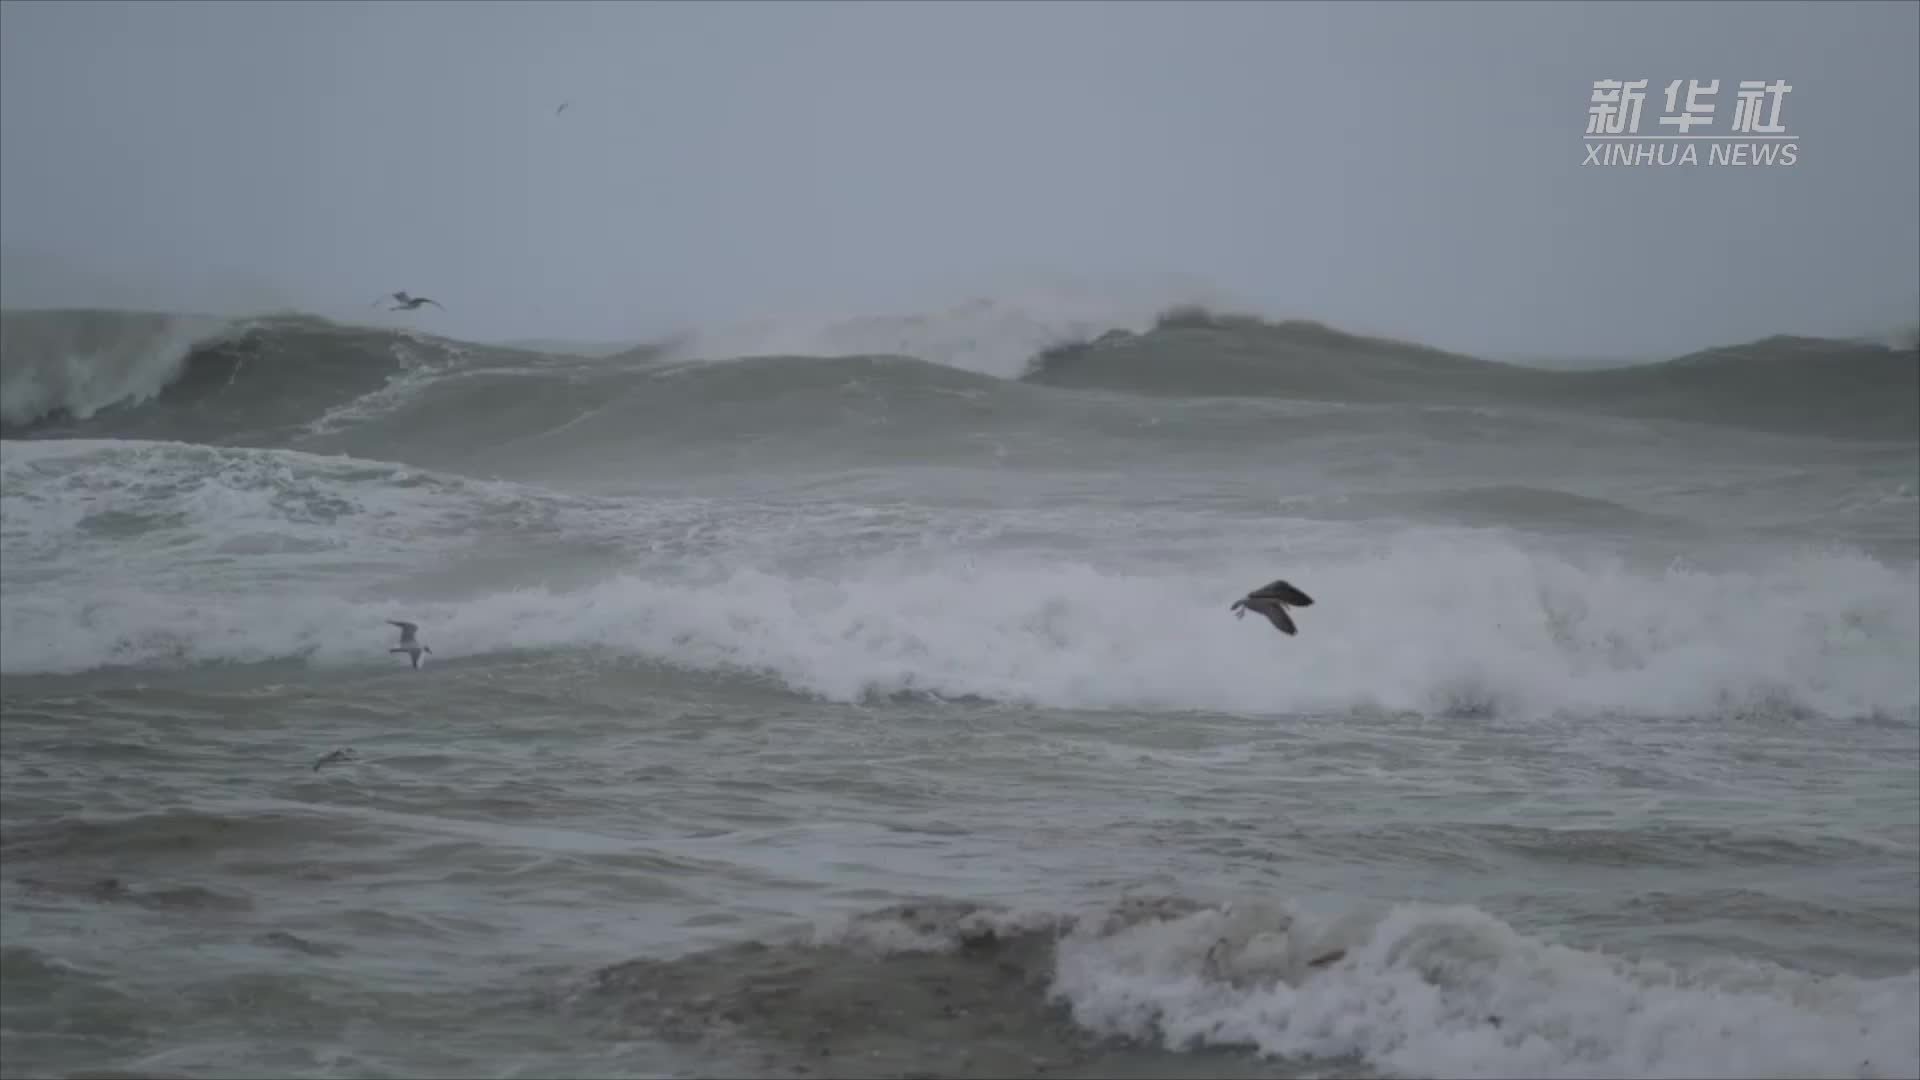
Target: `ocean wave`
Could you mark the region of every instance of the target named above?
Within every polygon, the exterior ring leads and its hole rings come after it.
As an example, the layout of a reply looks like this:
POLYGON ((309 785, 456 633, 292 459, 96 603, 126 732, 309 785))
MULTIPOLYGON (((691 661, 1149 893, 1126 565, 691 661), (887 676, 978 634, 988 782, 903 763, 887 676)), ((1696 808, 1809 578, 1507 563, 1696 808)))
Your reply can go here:
POLYGON ((1908 440, 1920 437, 1920 364, 1914 353, 1867 343, 1777 338, 1651 364, 1594 371, 1554 371, 1486 361, 1418 345, 1353 335, 1317 323, 1219 315, 1198 308, 1109 310, 1042 317, 1021 306, 982 301, 947 312, 809 326, 784 324, 686 338, 599 357, 548 355, 290 316, 228 324, 111 312, 7 312, 4 422, 9 437, 168 438, 215 444, 269 445, 438 462, 514 444, 513 455, 589 450, 604 457, 629 441, 730 440, 788 453, 790 436, 807 433, 816 449, 837 438, 837 454, 898 455, 930 435, 946 439, 930 456, 976 456, 981 447, 962 445, 975 431, 1042 430, 1066 423, 1106 433, 1152 407, 1123 397, 1227 399, 1548 411, 1725 424, 1794 434, 1908 440))
POLYGON ((1781 336, 1709 350, 1661 362, 1595 370, 1559 371, 1493 362, 1409 343, 1359 336, 1309 321, 1273 321, 1188 308, 1166 313, 1148 334, 1120 332, 1051 349, 1038 356, 1028 379, 1051 386, 1110 389, 1168 396, 1269 396, 1350 401, 1409 401, 1530 407, 1712 423, 1777 431, 1869 439, 1920 438, 1920 353, 1883 344, 1781 336))
POLYGON ((1498 533, 1412 530, 1366 549, 1290 554, 1288 575, 1317 598, 1295 639, 1229 616, 1226 605, 1251 583, 1268 579, 1278 551, 1183 564, 943 547, 886 547, 802 570, 724 550, 671 560, 672 570, 601 573, 576 587, 520 586, 489 571, 453 597, 395 604, 391 576, 364 581, 357 593, 265 575, 239 593, 182 570, 174 586, 113 573, 10 587, 0 638, 0 669, 10 674, 73 672, 105 667, 297 660, 324 668, 388 663, 384 618, 420 621, 441 663, 520 650, 579 649, 695 670, 774 680, 792 691, 850 703, 900 693, 1076 708, 1305 714, 1377 707, 1434 714, 1619 711, 1647 715, 1907 715, 1920 706, 1911 673, 1920 662, 1920 591, 1912 575, 1848 551, 1792 551, 1742 569, 1652 568, 1529 549, 1498 533))
POLYGON ((19 311, 0 314, 5 336, 2 432, 6 438, 105 438, 178 440, 218 445, 295 446, 392 413, 427 388, 478 376, 502 379, 522 395, 531 375, 548 385, 567 386, 581 367, 616 370, 620 361, 650 356, 644 347, 611 359, 547 355, 461 342, 412 332, 347 325, 312 316, 286 315, 231 320, 107 311, 19 311))
POLYGON ((1016 379, 1029 372, 1035 357, 1048 350, 1118 330, 1145 332, 1168 305, 1167 290, 1090 292, 1046 288, 1006 297, 979 297, 947 308, 895 315, 830 318, 776 318, 688 334, 669 354, 676 359, 726 360, 769 355, 822 357, 861 355, 904 356, 974 374, 1000 379, 1016 379))
POLYGON ((213 346, 234 333, 234 323, 214 317, 109 311, 51 310, 0 313, 0 427, 13 430, 56 415, 87 421, 102 410, 119 405, 136 405, 152 400, 184 373, 189 356, 198 348, 213 346))
POLYGON ((471 468, 525 477, 557 478, 752 465, 776 468, 795 461, 814 466, 863 461, 984 459, 991 451, 974 436, 983 429, 1049 426, 1060 418, 1021 387, 904 357, 857 356, 816 358, 756 357, 723 364, 642 362, 575 373, 472 373, 419 388, 407 401, 334 437, 303 440, 301 445, 321 452, 337 449, 449 468, 471 468))
POLYGON ((424 564, 495 545, 522 551, 529 562, 552 557, 557 546, 577 555, 607 538, 651 532, 657 542, 666 532, 662 522, 678 522, 681 533, 696 533, 707 505, 695 499, 638 505, 355 458, 288 451, 135 440, 12 440, 0 445, 0 551, 7 561, 10 606, 26 586, 83 587, 113 580, 151 589, 204 586, 233 589, 350 577, 380 587, 388 575, 419 573, 424 564))
POLYGON ((1744 1076, 1882 1078, 1914 1075, 1920 1064, 1911 1018, 1920 1006, 1920 971, 1879 979, 1807 973, 1762 962, 1621 955, 1545 941, 1476 908, 1407 902, 1310 906, 1267 897, 1211 904, 1179 896, 1140 896, 1071 910, 1017 909, 936 899, 871 911, 749 945, 705 949, 671 960, 636 960, 600 969, 571 1000, 577 1013, 608 1015, 674 1039, 725 1035, 853 1060, 889 1052, 871 1041, 875 1011, 914 1031, 937 1031, 985 1070, 1031 1068, 1032 1060, 999 1062, 996 1055, 1047 1050, 1075 1065, 1097 1067, 1102 1046, 1050 1028, 1051 1008, 1062 1005, 1082 1033, 1178 1053, 1238 1051, 1354 1075, 1496 1077, 1744 1076))
POLYGON ((463 352, 460 346, 402 333, 346 327, 313 317, 283 316, 230 321, 121 312, 24 311, 0 314, 5 336, 6 436, 106 436, 126 438, 183 438, 207 443, 286 439, 335 408, 371 394, 417 369, 446 370, 463 352))
POLYGON ((1354 1055, 1399 1075, 1498 1077, 1696 1075, 1898 1077, 1920 1064, 1912 1043, 1911 1013, 1920 1003, 1920 973, 1880 980, 1806 974, 1759 963, 1679 964, 1654 958, 1630 959, 1542 942, 1475 908, 1403 904, 1378 915, 1320 928, 1281 909, 1205 911, 1063 942, 1055 990, 1083 1025, 1103 1033, 1159 1040, 1176 1047, 1242 1046, 1268 1054, 1323 1059, 1354 1055), (1306 965, 1337 950, 1338 958, 1310 977, 1306 965))
POLYGON ((578 486, 633 477, 723 473, 740 476, 915 466, 1056 469, 1275 464, 1330 460, 1360 439, 1366 456, 1410 460, 1435 444, 1457 447, 1539 440, 1619 443, 1603 422, 1464 406, 1218 398, 1169 401, 1103 391, 1082 392, 995 378, 900 355, 748 357, 725 362, 654 362, 568 376, 469 373, 417 387, 406 402, 329 437, 302 439, 299 447, 578 486), (1326 440, 1332 454, 1302 449, 1311 440, 1326 440))

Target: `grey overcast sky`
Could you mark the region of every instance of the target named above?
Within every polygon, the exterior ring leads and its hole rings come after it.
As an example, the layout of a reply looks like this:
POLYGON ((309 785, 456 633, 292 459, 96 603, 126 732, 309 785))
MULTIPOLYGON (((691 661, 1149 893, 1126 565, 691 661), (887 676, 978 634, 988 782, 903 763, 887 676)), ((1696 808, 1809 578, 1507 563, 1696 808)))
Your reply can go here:
POLYGON ((446 303, 413 324, 467 338, 623 339, 798 310, 854 315, 944 308, 1036 275, 1088 284, 1174 275, 1204 281, 1260 310, 1482 353, 1665 354, 1779 332, 1852 334, 1920 319, 1920 3, 1871 3, 892 3, 207 3, 6 2, 0 9, 0 241, 15 258, 4 284, 16 299, 49 282, 19 268, 50 257, 121 290, 59 297, 62 303, 279 304, 359 318, 378 294, 403 288, 446 303), (1720 79, 1715 131, 1725 132, 1740 79, 1790 82, 1781 117, 1800 141, 1798 164, 1783 168, 1582 168, 1582 141, 1593 80, 1648 78, 1642 132, 1654 131, 1668 80, 1720 79))

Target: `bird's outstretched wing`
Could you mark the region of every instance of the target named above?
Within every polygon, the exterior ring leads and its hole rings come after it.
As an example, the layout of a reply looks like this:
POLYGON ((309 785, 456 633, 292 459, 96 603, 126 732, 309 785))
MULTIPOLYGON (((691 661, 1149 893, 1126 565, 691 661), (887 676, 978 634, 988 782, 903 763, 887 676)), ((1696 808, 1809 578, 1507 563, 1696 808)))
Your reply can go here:
POLYGON ((1282 633, 1292 636, 1296 634, 1296 628, 1284 606, 1270 599, 1254 599, 1246 606, 1267 618, 1282 633))
POLYGON ((1308 595, 1284 580, 1276 580, 1249 594, 1249 599, 1265 599, 1276 600, 1289 606, 1300 607, 1312 606, 1313 600, 1308 595))
POLYGON ((1285 609, 1276 605, 1268 608, 1263 612, 1278 630, 1290 636, 1296 635, 1296 627, 1285 609))
POLYGON ((417 624, 411 622, 395 620, 386 620, 389 624, 394 625, 409 634, 417 632, 418 628, 417 624))
POLYGON ((423 302, 445 310, 444 306, 433 300, 429 299, 423 299, 423 302))

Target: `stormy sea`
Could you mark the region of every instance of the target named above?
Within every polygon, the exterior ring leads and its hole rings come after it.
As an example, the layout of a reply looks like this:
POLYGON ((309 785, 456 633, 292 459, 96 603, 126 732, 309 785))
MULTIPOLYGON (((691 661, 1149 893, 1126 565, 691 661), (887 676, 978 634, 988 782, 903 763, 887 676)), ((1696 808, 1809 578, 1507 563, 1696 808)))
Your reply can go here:
POLYGON ((493 345, 345 323, 295 313, 242 320, 105 310, 7 311, 0 357, 0 1073, 21 1077, 1913 1077, 1920 1072, 1920 369, 1913 342, 1773 337, 1645 363, 1576 369, 1498 362, 1321 324, 1176 305, 1096 317, 984 300, 912 316, 744 327, 617 349, 493 345), (1292 637, 1230 605, 1275 578, 1309 593, 1292 637), (389 619, 419 624, 417 671, 389 619))

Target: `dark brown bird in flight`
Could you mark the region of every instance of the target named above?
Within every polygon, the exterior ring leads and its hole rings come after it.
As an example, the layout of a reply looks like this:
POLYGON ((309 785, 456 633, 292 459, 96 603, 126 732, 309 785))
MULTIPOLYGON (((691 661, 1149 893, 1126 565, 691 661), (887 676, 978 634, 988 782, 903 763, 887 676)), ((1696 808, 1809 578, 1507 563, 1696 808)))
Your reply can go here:
POLYGON ((1311 597, 1284 580, 1276 580, 1246 595, 1231 606, 1237 618, 1243 618, 1247 610, 1251 610, 1263 615, 1282 633, 1291 636, 1296 635, 1297 629, 1287 610, 1288 606, 1304 608, 1313 604, 1311 597))
MULTIPOLYGON (((405 290, 390 294, 392 299, 397 302, 397 306, 386 309, 390 311, 413 310, 424 304, 431 304, 444 310, 444 306, 433 300, 422 297, 411 297, 405 290)), ((377 304, 382 301, 377 300, 373 303, 377 304)))

